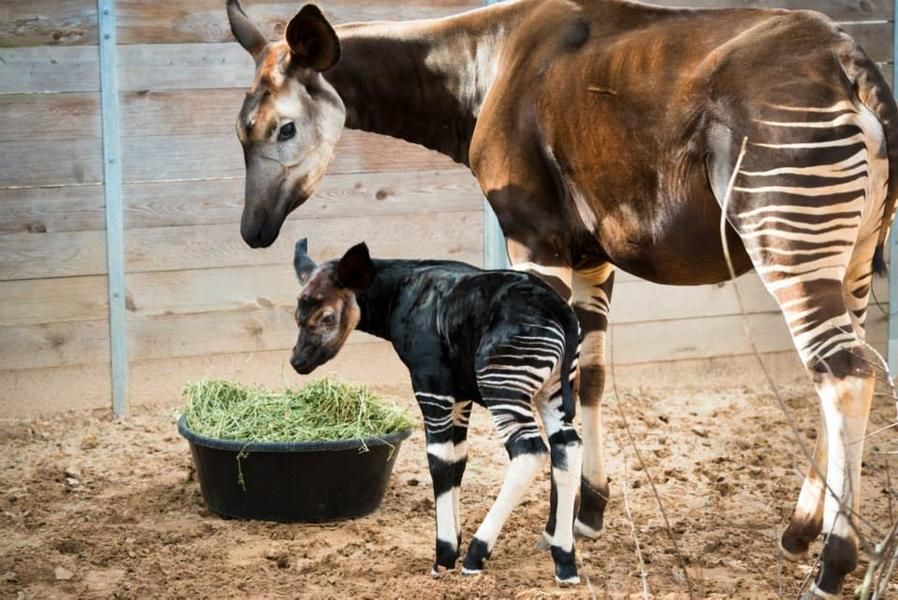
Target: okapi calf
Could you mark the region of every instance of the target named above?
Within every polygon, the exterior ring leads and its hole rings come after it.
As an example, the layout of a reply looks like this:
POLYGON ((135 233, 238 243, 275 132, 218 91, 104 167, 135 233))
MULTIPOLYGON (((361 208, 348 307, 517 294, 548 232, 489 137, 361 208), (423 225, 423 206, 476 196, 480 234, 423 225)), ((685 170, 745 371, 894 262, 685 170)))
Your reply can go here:
POLYGON ((463 263, 446 261, 372 260, 364 243, 351 247, 341 259, 317 266, 308 255, 305 239, 296 243, 294 264, 302 289, 295 316, 300 330, 290 363, 299 374, 307 374, 336 355, 354 328, 390 341, 409 370, 415 395, 423 414, 429 467, 433 483, 436 513, 436 556, 433 575, 455 567, 461 545, 460 488, 467 458, 467 431, 472 402, 487 406, 511 460, 500 493, 471 542, 463 562, 463 574, 479 573, 494 547, 501 528, 540 470, 547 450, 533 411, 537 407, 548 435, 552 469, 550 512, 542 541, 550 546, 558 582, 579 584, 575 560, 573 527, 582 460, 581 439, 572 424, 575 411, 572 384, 577 372, 579 325, 572 309, 548 285, 531 275, 510 271, 485 271, 463 263))

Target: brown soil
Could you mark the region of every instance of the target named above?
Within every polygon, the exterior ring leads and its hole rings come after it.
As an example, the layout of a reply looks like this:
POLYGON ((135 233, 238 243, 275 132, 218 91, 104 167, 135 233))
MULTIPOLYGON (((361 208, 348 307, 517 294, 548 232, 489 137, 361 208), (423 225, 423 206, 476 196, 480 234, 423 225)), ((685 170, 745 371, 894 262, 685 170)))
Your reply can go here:
MULTIPOLYGON (((28 421, 4 421, 0 429, 4 451, 0 459, 0 597, 41 598, 119 597, 124 598, 455 598, 459 597, 518 598, 641 596, 640 572, 624 501, 625 490, 646 564, 649 589, 654 597, 687 597, 687 585, 646 475, 627 440, 614 393, 607 394, 607 444, 613 495, 601 539, 578 543, 579 560, 586 583, 577 588, 560 588, 554 583, 550 557, 534 547, 546 517, 548 485, 545 475, 508 523, 484 575, 470 578, 452 572, 437 580, 429 575, 433 549, 433 505, 420 430, 403 446, 382 507, 372 517, 322 526, 225 520, 209 513, 203 506, 186 443, 177 435, 169 409, 143 409, 125 423, 113 423, 98 412, 79 412, 28 421)), ((697 597, 775 597, 781 587, 786 597, 794 597, 812 567, 812 560, 796 564, 779 560, 774 539, 788 516, 800 484, 801 453, 772 397, 743 389, 645 391, 629 389, 622 395, 636 442, 657 486, 697 597)), ((463 490, 464 530, 468 539, 498 490, 506 460, 483 410, 475 411, 468 473, 463 490)), ((864 475, 864 516, 883 530, 891 522, 887 459, 896 447, 896 432, 888 431, 869 441, 864 475)), ((808 388, 786 392, 787 403, 803 432, 811 434, 817 418, 816 401, 808 388)), ((894 420, 894 405, 878 398, 871 429, 894 420)))

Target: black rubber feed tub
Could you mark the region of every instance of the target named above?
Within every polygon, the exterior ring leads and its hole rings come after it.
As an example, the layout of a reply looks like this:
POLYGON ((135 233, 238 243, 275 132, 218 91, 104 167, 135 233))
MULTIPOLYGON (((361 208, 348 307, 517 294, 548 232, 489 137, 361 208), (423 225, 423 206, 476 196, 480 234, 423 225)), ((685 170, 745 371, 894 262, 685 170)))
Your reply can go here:
POLYGON ((402 441, 410 435, 410 429, 383 437, 364 440, 367 451, 360 451, 362 440, 285 443, 245 443, 203 437, 189 430, 182 416, 178 423, 179 433, 188 440, 205 503, 211 511, 227 517, 284 522, 323 522, 354 518, 372 513, 380 505, 402 441))

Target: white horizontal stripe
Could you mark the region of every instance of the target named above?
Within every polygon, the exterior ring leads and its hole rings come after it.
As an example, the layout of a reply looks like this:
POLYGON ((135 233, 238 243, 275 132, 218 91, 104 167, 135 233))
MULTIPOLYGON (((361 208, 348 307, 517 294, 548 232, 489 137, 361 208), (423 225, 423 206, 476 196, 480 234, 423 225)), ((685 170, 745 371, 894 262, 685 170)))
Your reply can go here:
POLYGON ((841 280, 844 273, 844 267, 831 267, 818 270, 812 274, 806 275, 800 279, 793 276, 777 280, 765 280, 765 285, 769 291, 774 292, 786 289, 793 286, 805 283, 809 280, 814 279, 834 279, 841 280))
POLYGON ((829 107, 805 107, 791 106, 767 103, 767 106, 776 109, 795 112, 818 113, 823 113, 836 112, 848 110, 855 111, 855 105, 849 101, 841 101, 829 107))
POLYGON ((444 401, 452 404, 455 402, 455 398, 453 396, 445 395, 439 395, 420 391, 416 391, 415 394, 416 397, 425 397, 440 401, 444 401))
POLYGON ((866 141, 865 135, 862 132, 857 134, 837 140, 821 142, 813 142, 791 143, 780 144, 758 143, 752 143, 753 146, 774 149, 803 149, 828 148, 846 146, 866 141))
POLYGON ((490 411, 498 410, 511 412, 519 414, 525 416, 532 416, 534 411, 517 406, 509 404, 495 404, 490 406, 490 411))
POLYGON ((783 186, 745 187, 734 187, 734 191, 751 194, 770 193, 785 193, 795 195, 810 196, 814 197, 846 193, 856 191, 862 191, 866 190, 868 178, 863 177, 845 183, 825 186, 811 187, 783 186))
POLYGON ((754 119, 754 122, 775 127, 794 128, 817 128, 821 129, 838 127, 846 125, 857 124, 858 116, 855 112, 843 114, 829 121, 792 121, 790 122, 754 119))
POLYGON ((738 219, 746 219, 764 213, 781 213, 786 212, 796 214, 821 215, 826 215, 838 212, 848 212, 852 210, 860 211, 865 197, 862 195, 854 199, 836 204, 828 204, 812 206, 798 206, 781 204, 761 206, 738 214, 738 219))
POLYGON ((742 231, 757 229, 762 227, 766 224, 781 223, 791 227, 799 228, 807 230, 820 230, 843 225, 848 226, 855 225, 861 220, 861 214, 851 217, 847 217, 834 219, 818 223, 808 223, 771 215, 754 222, 741 224, 742 231))

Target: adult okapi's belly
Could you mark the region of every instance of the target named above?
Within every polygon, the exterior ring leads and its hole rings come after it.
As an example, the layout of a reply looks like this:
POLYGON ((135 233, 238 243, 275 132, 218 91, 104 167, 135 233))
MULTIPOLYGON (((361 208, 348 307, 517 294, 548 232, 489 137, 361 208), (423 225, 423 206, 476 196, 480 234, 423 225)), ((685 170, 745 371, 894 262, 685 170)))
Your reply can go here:
MULTIPOLYGON (((694 285, 716 283, 729 278, 729 270, 721 242, 720 227, 720 210, 710 190, 706 187, 697 187, 682 197, 673 198, 658 194, 643 196, 609 194, 607 189, 591 202, 595 216, 594 237, 607 259, 623 270, 650 281, 674 285, 694 285)), ((727 240, 733 267, 738 275, 751 269, 751 263, 740 240, 727 225, 727 240)))

